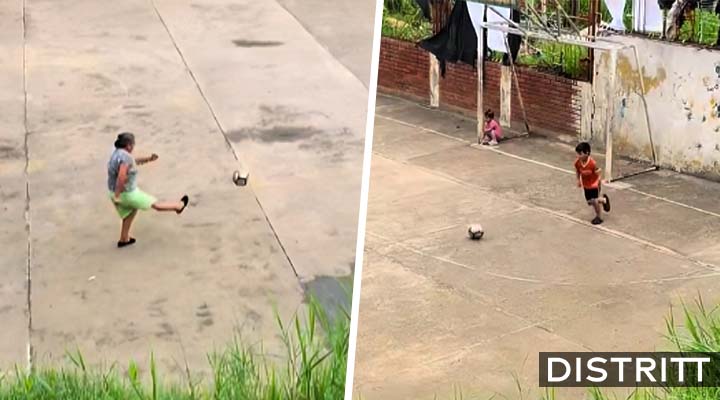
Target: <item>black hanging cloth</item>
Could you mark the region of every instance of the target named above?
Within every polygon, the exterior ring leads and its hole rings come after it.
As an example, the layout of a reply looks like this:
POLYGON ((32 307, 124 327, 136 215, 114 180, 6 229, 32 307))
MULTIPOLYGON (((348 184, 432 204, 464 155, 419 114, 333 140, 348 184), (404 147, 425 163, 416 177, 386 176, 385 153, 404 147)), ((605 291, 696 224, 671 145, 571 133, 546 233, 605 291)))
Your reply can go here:
POLYGON ((427 39, 422 40, 418 45, 422 48, 436 56, 440 63, 441 75, 445 76, 446 66, 447 62, 455 63, 459 61, 475 66, 477 57, 477 36, 467 9, 467 5, 465 1, 457 1, 454 6, 446 26, 439 32, 435 35, 427 39))

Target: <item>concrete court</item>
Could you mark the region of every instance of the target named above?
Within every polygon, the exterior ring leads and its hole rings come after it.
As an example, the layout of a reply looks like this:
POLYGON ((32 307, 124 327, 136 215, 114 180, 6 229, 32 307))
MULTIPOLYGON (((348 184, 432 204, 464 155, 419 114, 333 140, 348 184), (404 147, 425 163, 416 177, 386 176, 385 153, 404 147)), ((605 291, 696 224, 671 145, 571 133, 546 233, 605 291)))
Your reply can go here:
MULTIPOLYGON (((279 3, 219 0, 200 2, 173 0, 106 2, 83 0, 61 1, 26 0, 25 65, 23 69, 23 1, 0 0, 0 182, 1 208, 0 309, 4 328, 0 334, 0 365, 26 364, 28 343, 32 344, 36 362, 56 362, 69 350, 81 349, 90 362, 137 361, 144 366, 153 350, 162 370, 180 372, 186 359, 194 373, 207 371, 206 353, 225 344, 237 331, 251 344, 263 340, 271 354, 277 354, 279 342, 273 307, 286 319, 302 306, 306 290, 316 278, 349 276, 355 251, 367 88, 279 3), (157 163, 141 167, 139 186, 159 197, 174 200, 188 192, 192 205, 182 216, 141 213, 133 231, 139 242, 129 249, 115 249, 120 224, 105 193, 106 165, 116 134, 123 129, 137 133, 137 154, 156 152, 161 156, 157 163), (251 187, 238 188, 231 184, 232 171, 243 166, 251 170, 251 187), (240 158, 236 162, 228 143, 240 158)), ((371 47, 371 36, 357 46, 371 47)))
MULTIPOLYGON (((662 171, 622 181, 631 186, 607 188, 614 210, 599 229, 588 224, 591 215, 573 175, 557 169, 571 169, 575 158, 573 145, 540 138, 518 139, 502 143, 496 151, 474 145, 474 121, 381 95, 377 102, 355 376, 355 393, 359 399, 452 399, 454 385, 464 388, 465 398, 538 398, 537 377, 538 351, 641 351, 668 348, 662 337, 671 304, 678 305, 681 299, 692 302, 700 292, 706 304, 716 304, 720 297, 720 184, 662 171), (465 229, 469 223, 482 223, 487 233, 479 243, 468 240, 465 229), (515 375, 524 391, 517 392, 515 375)), ((582 398, 584 391, 559 390, 560 398, 582 398)))
POLYGON ((376 2, 372 0, 357 1, 349 0, 337 0, 330 3, 320 0, 278 0, 282 5, 301 22, 304 27, 317 38, 320 43, 368 87, 370 76, 370 61, 372 49, 372 42, 366 39, 373 36, 374 21, 376 8, 376 2))

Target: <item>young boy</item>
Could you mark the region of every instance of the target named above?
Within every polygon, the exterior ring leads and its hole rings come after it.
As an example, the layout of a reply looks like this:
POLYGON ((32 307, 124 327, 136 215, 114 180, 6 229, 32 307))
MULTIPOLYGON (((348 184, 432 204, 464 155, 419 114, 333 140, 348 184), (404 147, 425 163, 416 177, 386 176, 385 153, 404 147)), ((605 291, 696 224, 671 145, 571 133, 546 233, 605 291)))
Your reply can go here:
POLYGON ((502 137, 502 129, 494 118, 494 112, 488 108, 485 113, 484 135, 482 143, 484 145, 488 145, 495 146, 502 137))
POLYGON ((591 150, 589 143, 584 142, 577 145, 576 150, 578 157, 574 165, 576 170, 577 181, 578 187, 582 187, 588 204, 594 207, 596 217, 590 222, 594 225, 602 224, 601 213, 601 205, 605 212, 610 212, 610 201, 607 195, 604 195, 600 198, 601 185, 600 170, 597 166, 595 160, 590 156, 591 150))

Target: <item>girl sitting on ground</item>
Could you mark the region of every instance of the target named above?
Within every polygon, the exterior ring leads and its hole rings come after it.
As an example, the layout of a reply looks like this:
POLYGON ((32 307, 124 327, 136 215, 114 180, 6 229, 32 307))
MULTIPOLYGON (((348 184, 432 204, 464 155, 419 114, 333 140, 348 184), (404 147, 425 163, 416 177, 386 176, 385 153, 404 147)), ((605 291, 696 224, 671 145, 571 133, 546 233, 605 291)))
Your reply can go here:
POLYGON ((492 110, 488 109, 485 113, 484 136, 482 142, 483 145, 489 145, 493 146, 498 144, 498 142, 502 137, 502 129, 494 118, 494 113, 492 110))

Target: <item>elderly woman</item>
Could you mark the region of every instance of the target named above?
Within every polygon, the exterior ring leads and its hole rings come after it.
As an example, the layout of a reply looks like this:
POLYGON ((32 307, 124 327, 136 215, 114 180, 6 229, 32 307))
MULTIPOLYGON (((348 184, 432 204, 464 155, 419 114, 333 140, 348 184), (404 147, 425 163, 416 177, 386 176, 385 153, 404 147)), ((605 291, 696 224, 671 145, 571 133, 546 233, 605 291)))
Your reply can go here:
POLYGON ((149 157, 142 157, 134 158, 132 154, 135 144, 135 136, 131 133, 121 133, 115 142, 115 149, 108 163, 108 187, 110 196, 122 221, 122 228, 118 247, 124 247, 135 243, 136 239, 130 237, 130 229, 138 210, 147 210, 151 208, 157 211, 174 211, 178 214, 183 212, 189 201, 188 195, 184 195, 179 202, 159 202, 152 196, 140 190, 137 186, 137 166, 157 160, 158 156, 154 153, 149 157))

